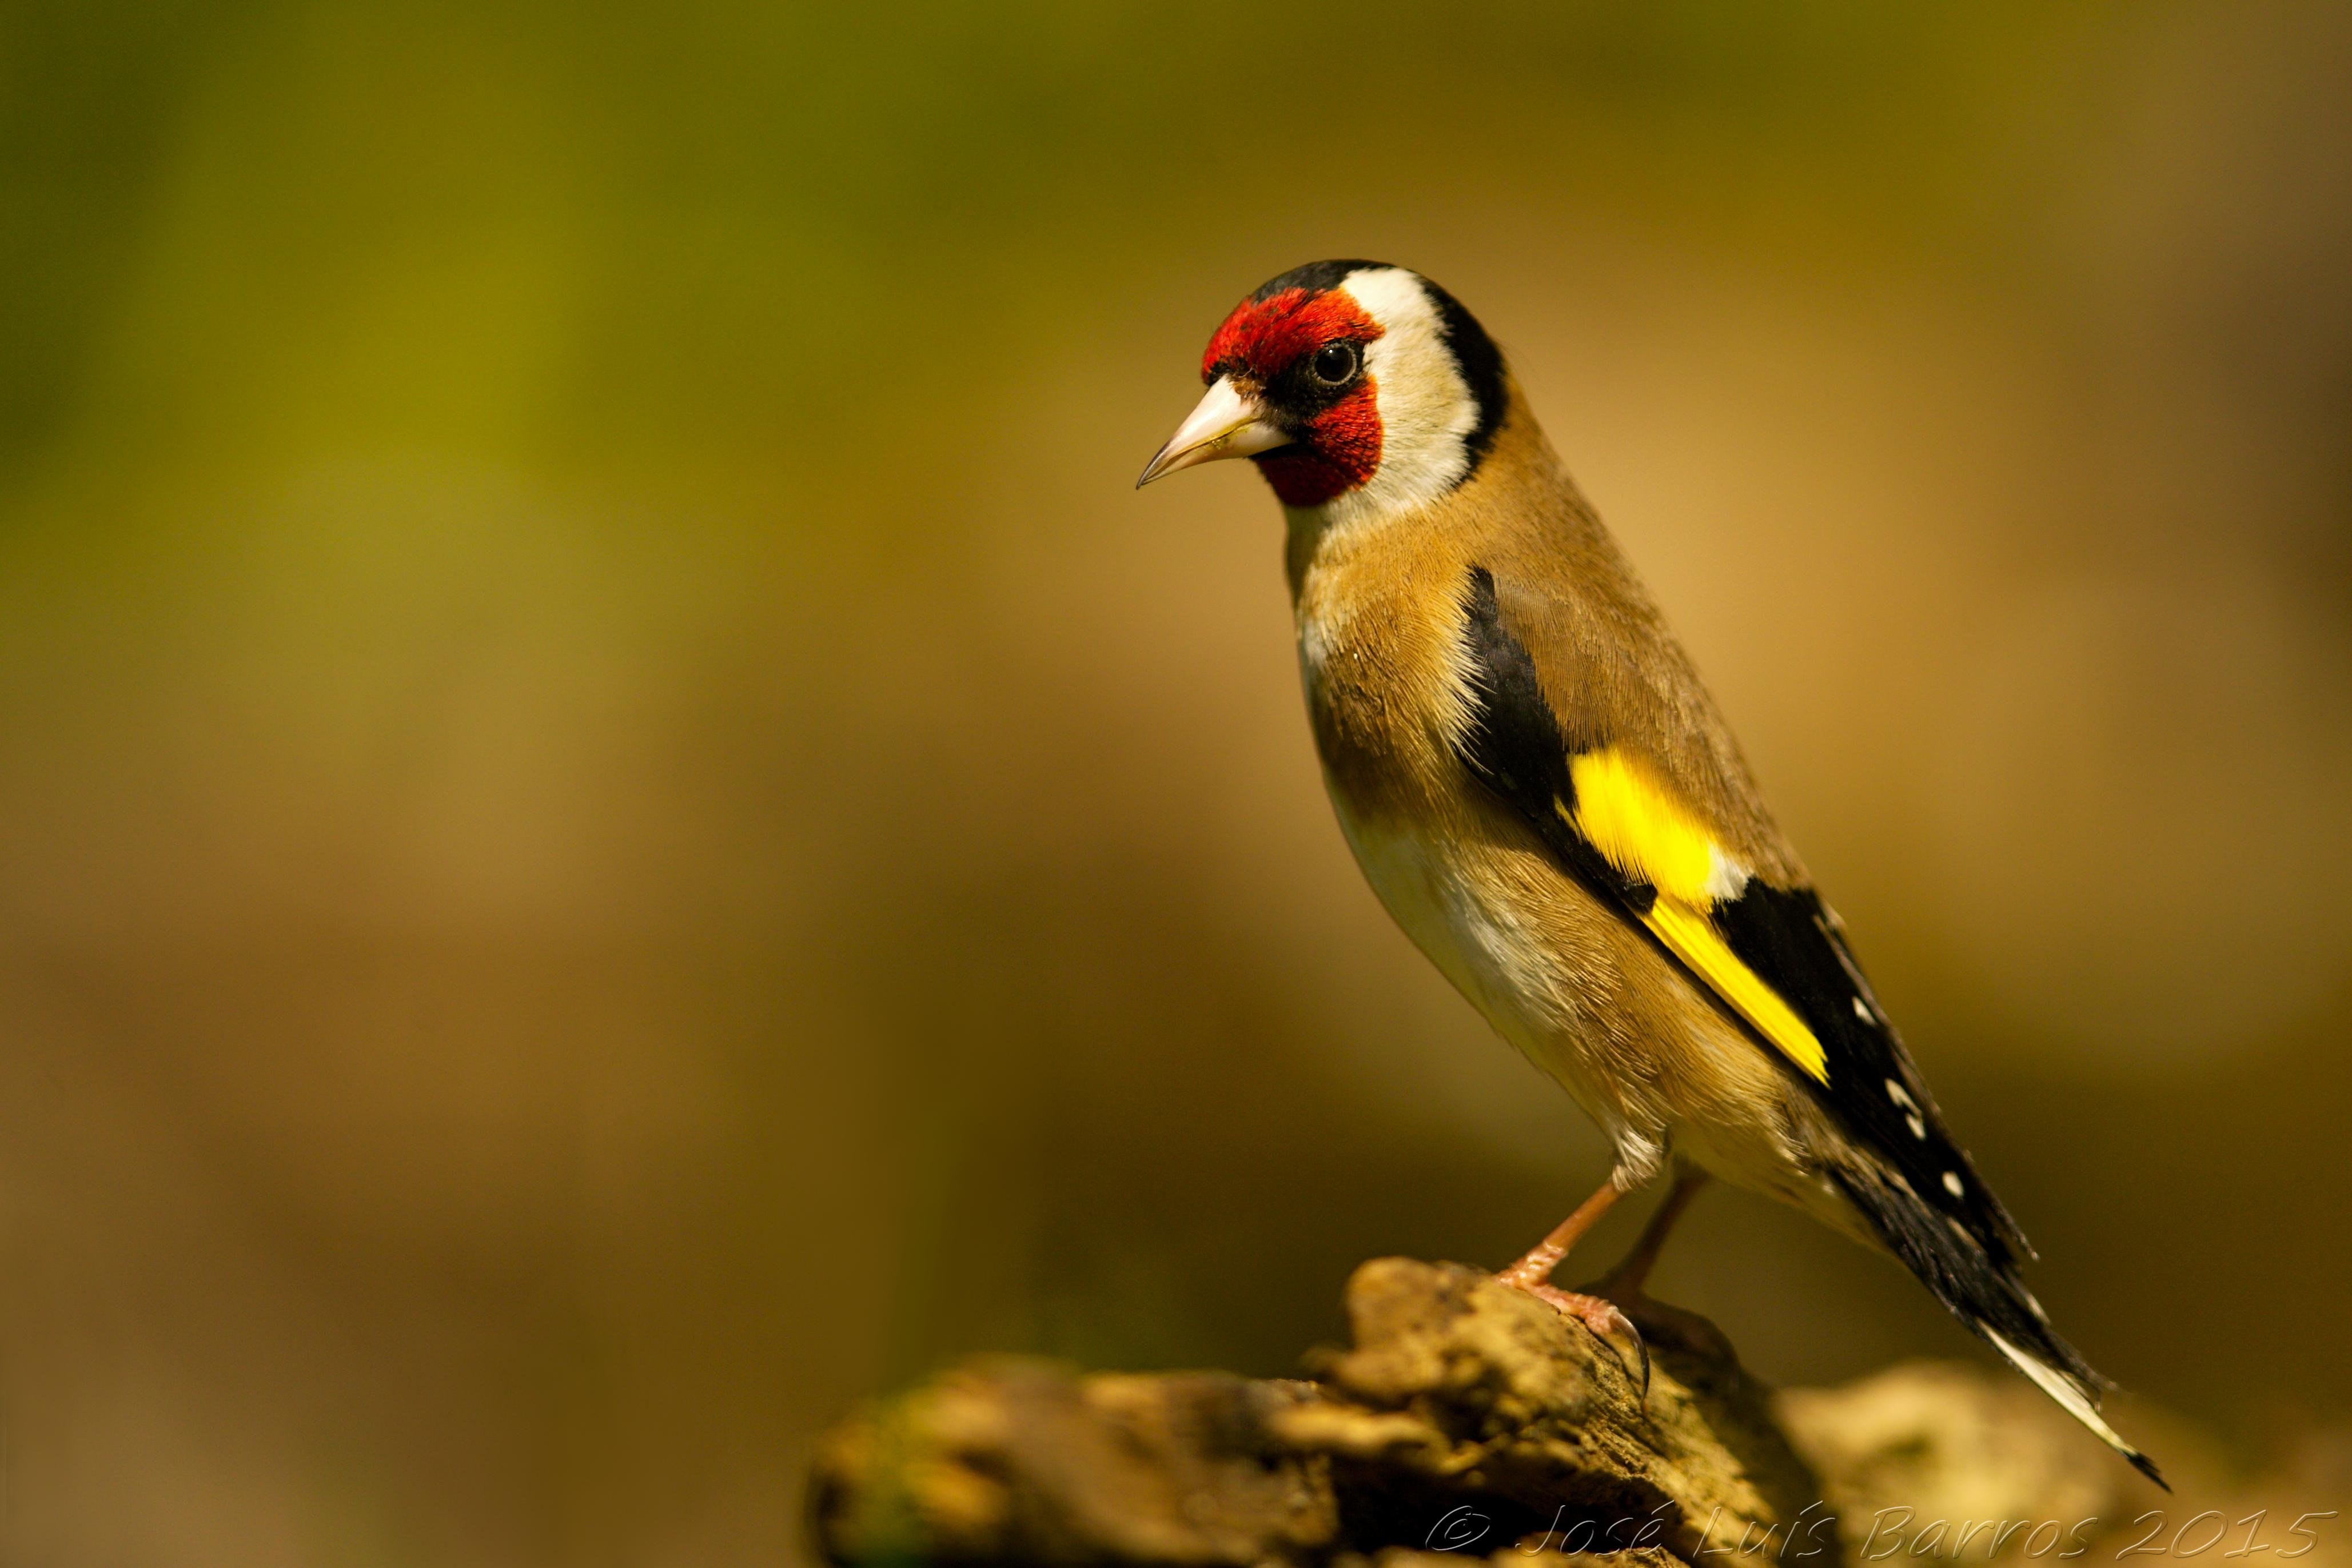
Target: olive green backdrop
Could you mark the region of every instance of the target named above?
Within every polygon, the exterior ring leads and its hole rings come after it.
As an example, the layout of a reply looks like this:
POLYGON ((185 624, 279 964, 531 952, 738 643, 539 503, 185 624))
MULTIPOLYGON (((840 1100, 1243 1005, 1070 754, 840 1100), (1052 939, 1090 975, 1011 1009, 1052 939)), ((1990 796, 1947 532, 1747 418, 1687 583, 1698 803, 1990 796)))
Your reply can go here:
MULTIPOLYGON (((979 1347, 1276 1372, 1336 1323, 1347 1269, 1383 1251, 1501 1261, 1600 1177, 1600 1140, 1411 953, 1360 883, 1322 801, 1296 693, 1273 504, 1241 465, 1129 488, 1192 397, 1201 343, 1245 289, 1307 258, 1365 254, 1428 270, 1477 309, 1698 656, 1967 1142, 2045 1252, 2036 1288, 2099 1366, 2243 1445, 2347 1414, 2352 914, 2352 97, 2347 13, 2327 5, 1526 5, 1501 8, 1060 5, 8 4, 0 29, 0 1555, 23 1563, 688 1564, 798 1555, 797 1474, 814 1431, 856 1396, 979 1347)), ((1969 1343, 1906 1279, 1793 1217, 1718 1192, 1697 1207, 1659 1288, 1717 1316, 1769 1376, 1821 1380, 1969 1343)))

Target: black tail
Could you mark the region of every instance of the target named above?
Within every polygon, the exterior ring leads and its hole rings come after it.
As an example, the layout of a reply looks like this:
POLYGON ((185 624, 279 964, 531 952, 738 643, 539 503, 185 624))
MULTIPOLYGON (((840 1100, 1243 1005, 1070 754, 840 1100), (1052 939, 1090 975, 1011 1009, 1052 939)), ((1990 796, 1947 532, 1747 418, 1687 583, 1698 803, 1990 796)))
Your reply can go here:
POLYGON ((2006 1239, 1983 1239, 1918 1198, 1898 1177, 1892 1180, 1875 1171, 1836 1168, 1832 1172, 1842 1191, 1870 1221, 1887 1246, 1949 1311, 2089 1429, 2159 1487, 2170 1490, 2152 1460, 2120 1437, 2099 1415, 2100 1397, 2110 1385, 2052 1328, 2041 1306, 2018 1279, 2006 1239))

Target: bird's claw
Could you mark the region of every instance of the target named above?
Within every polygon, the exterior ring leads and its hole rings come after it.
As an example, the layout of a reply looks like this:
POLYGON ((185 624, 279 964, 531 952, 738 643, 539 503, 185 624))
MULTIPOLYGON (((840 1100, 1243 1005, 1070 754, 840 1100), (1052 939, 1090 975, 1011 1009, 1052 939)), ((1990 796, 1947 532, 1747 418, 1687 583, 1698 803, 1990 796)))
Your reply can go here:
POLYGON ((1637 1327, 1615 1303, 1603 1297, 1570 1291, 1544 1282, 1506 1281, 1583 1324, 1612 1353, 1630 1379, 1637 1383, 1641 1401, 1645 1403, 1651 1379, 1651 1360, 1646 1342, 1637 1327))

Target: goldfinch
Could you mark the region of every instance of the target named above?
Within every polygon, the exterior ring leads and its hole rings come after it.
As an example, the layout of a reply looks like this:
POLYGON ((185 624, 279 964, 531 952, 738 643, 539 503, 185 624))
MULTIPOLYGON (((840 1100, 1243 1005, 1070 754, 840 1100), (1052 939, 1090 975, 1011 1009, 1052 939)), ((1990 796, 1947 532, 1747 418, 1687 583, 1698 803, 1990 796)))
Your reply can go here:
POLYGON ((1649 595, 1562 466, 1491 338, 1445 289, 1401 267, 1342 259, 1305 266, 1259 287, 1216 329, 1202 361, 1207 392, 1137 483, 1220 458, 1251 457, 1282 504, 1300 668, 1328 795, 1360 867, 1402 929, 1502 1036, 1569 1092, 1613 1142, 1610 1180, 1534 1249, 1499 1275, 1611 1335, 1631 1332, 1612 1302, 1547 1283, 1567 1249, 1618 1197, 1673 1166, 1681 1175, 1634 1254, 1595 1291, 1635 1292, 1668 1227, 1707 1173, 1787 1202, 1906 1265, 1960 1321, 2159 1486, 2158 1469, 2099 1416, 2104 1380, 2057 1333, 2017 1272, 2027 1241, 1957 1143, 1801 861, 1767 810, 1733 737, 1649 595))

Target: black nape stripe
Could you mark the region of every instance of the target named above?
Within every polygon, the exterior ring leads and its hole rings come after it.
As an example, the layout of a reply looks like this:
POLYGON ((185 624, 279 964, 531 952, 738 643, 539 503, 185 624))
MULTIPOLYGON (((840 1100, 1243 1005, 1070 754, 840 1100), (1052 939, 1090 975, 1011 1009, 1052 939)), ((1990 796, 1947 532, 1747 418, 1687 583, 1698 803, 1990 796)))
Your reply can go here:
POLYGON ((1465 443, 1473 473, 1491 446, 1506 411, 1507 400, 1505 366, 1501 351, 1474 316, 1448 291, 1423 277, 1420 280, 1438 309, 1448 345, 1479 411, 1478 422, 1465 443))

